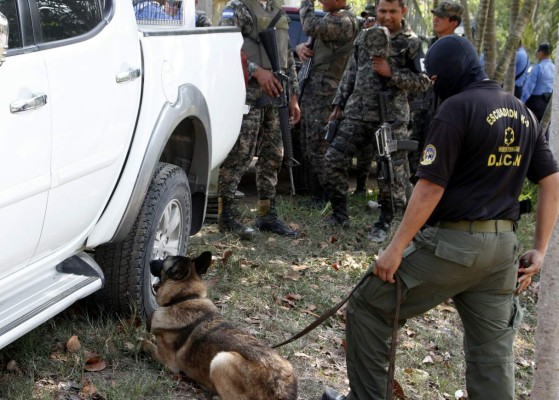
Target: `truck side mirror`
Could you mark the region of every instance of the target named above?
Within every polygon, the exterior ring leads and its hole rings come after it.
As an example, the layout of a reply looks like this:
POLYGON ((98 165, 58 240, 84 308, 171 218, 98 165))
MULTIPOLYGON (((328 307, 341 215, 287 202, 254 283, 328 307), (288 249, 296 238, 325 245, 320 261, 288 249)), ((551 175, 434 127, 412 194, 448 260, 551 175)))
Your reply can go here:
POLYGON ((5 59, 6 53, 7 47, 8 49, 9 32, 8 19, 0 12, 0 67, 5 59))

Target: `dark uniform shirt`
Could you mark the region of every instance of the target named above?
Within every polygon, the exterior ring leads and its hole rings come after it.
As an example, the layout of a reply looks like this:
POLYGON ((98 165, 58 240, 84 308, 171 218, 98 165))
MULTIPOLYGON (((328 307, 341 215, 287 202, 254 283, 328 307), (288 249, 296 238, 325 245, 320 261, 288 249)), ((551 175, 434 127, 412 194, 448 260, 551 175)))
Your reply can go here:
POLYGON ((438 110, 430 129, 417 175, 446 188, 442 198, 427 223, 432 226, 441 221, 480 220, 502 219, 515 220, 519 219, 519 205, 518 198, 521 192, 525 175, 535 183, 559 169, 539 125, 530 111, 514 96, 503 91, 497 82, 485 80, 473 83, 460 93, 444 101, 438 110))

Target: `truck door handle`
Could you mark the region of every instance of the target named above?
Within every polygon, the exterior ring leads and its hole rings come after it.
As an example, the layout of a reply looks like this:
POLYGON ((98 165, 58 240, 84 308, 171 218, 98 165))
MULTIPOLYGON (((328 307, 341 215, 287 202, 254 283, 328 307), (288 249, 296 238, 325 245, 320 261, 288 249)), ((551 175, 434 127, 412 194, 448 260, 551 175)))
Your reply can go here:
POLYGON ((116 82, 119 83, 135 80, 141 76, 141 70, 138 68, 129 68, 128 71, 121 72, 116 75, 116 82))
POLYGON ((47 104, 47 95, 43 93, 34 93, 31 98, 22 100, 16 100, 10 104, 10 109, 11 113, 18 113, 39 108, 47 104))

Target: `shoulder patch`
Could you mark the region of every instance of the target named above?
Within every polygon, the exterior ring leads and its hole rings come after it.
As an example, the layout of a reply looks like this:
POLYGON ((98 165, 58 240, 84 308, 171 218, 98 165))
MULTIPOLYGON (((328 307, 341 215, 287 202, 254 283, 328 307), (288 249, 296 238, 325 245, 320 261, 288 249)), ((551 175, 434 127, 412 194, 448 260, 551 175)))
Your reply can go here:
POLYGON ((437 151, 434 145, 430 144, 424 148, 421 159, 420 164, 426 166, 431 164, 435 161, 437 153, 437 151))
POLYGON ((222 12, 221 18, 224 19, 229 19, 234 17, 234 9, 229 7, 226 7, 222 12))

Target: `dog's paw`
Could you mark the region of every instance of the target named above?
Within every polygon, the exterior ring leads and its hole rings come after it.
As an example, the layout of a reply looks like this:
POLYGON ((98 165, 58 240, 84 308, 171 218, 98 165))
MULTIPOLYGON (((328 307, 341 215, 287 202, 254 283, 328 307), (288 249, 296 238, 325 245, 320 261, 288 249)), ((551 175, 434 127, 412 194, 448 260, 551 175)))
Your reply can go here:
POLYGON ((148 339, 141 339, 140 342, 140 350, 143 352, 151 354, 156 346, 155 345, 153 342, 148 339))

